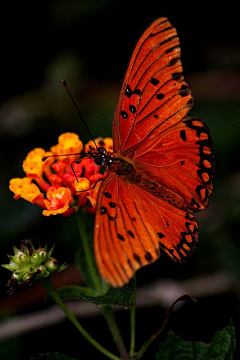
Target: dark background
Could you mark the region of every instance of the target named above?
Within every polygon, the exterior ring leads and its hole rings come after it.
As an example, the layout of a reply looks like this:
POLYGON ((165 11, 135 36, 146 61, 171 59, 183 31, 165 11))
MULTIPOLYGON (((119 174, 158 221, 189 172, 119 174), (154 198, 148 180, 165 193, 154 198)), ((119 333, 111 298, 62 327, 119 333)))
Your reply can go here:
MULTIPOLYGON (((201 276, 206 279, 213 274, 223 274, 230 278, 230 287, 223 283, 219 293, 208 295, 204 280, 197 305, 187 304, 174 313, 170 325, 174 330, 187 339, 210 341, 214 333, 228 324, 231 318, 238 331, 239 323, 239 294, 240 252, 239 231, 240 209, 240 174, 239 149, 240 126, 239 115, 240 111, 240 55, 238 11, 231 2, 209 10, 209 2, 195 2, 190 4, 167 2, 109 1, 66 0, 52 1, 11 3, 1 5, 1 77, 0 114, 1 174, 0 178, 1 196, 1 224, 0 263, 7 263, 6 253, 12 253, 12 245, 30 236, 33 240, 56 245, 55 255, 62 261, 73 263, 79 237, 74 218, 42 217, 40 209, 21 200, 14 201, 8 187, 9 178, 24 176, 21 166, 26 154, 35 147, 48 148, 57 142, 57 138, 63 131, 76 131, 84 142, 88 142, 88 136, 61 84, 61 79, 65 78, 94 136, 111 136, 111 126, 115 103, 128 61, 135 44, 142 32, 156 17, 167 16, 178 31, 181 43, 183 67, 186 79, 192 89, 195 100, 191 115, 201 117, 208 123, 214 141, 216 162, 215 189, 208 209, 198 216, 201 225, 199 242, 196 253, 187 263, 178 265, 165 258, 140 271, 138 277, 139 285, 144 285, 158 279, 172 279, 180 281, 201 276)), ((49 328, 0 344, 0 358, 8 360, 23 358, 27 359, 41 351, 60 351, 82 359, 89 358, 80 354, 86 351, 101 360, 101 356, 84 341, 80 342, 74 329, 67 323, 56 328, 49 328), (57 341, 50 335, 57 334, 57 341)), ((14 299, 6 300, 5 285, 9 275, 6 269, 1 269, 0 290, 2 301, 1 314, 2 318, 46 306, 36 302, 19 305, 14 299)), ((165 311, 160 306, 138 311, 138 336, 141 341, 157 328, 165 311)), ((85 320, 84 325, 97 336, 105 331, 105 324, 101 317, 85 320)), ((128 316, 121 313, 119 320, 125 333, 128 316)), ((238 350, 235 358, 239 358, 238 350)))

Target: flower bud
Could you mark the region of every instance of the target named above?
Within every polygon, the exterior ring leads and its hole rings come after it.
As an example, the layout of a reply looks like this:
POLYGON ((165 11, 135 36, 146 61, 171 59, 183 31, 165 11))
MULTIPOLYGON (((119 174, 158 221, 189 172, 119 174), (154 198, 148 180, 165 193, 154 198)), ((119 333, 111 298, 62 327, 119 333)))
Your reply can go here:
POLYGON ((16 279, 18 282, 19 283, 22 281, 25 274, 25 269, 20 269, 22 270, 17 270, 13 272, 12 277, 12 279, 16 279))
POLYGON ((41 248, 36 251, 37 253, 38 254, 39 254, 41 261, 41 263, 44 263, 48 258, 48 254, 47 250, 43 249, 45 248, 41 248))
POLYGON ((37 266, 41 264, 41 257, 39 253, 38 252, 34 252, 31 256, 31 262, 33 266, 37 266))
POLYGON ((41 265, 36 268, 36 272, 38 273, 38 277, 40 278, 42 277, 46 277, 50 274, 49 273, 44 265, 41 265))
POLYGON ((51 257, 48 261, 46 261, 44 265, 45 265, 47 270, 48 270, 50 274, 52 274, 58 271, 59 270, 59 266, 58 262, 55 258, 51 257))
POLYGON ((15 263, 19 265, 27 265, 30 261, 30 259, 28 251, 22 251, 18 249, 15 247, 13 247, 14 251, 14 256, 9 256, 10 260, 11 260, 15 263))

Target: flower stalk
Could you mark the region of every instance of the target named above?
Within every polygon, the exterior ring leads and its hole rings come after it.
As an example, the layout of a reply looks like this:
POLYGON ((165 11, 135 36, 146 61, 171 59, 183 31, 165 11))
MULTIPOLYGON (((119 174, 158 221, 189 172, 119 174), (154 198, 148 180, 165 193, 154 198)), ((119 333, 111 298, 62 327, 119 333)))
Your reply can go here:
POLYGON ((99 351, 110 359, 115 360, 120 360, 120 357, 117 356, 112 353, 105 348, 90 335, 80 323, 77 319, 76 317, 70 310, 62 300, 57 291, 55 291, 49 278, 44 279, 44 277, 41 281, 42 286, 46 289, 48 293, 56 303, 62 310, 68 318, 81 334, 87 340, 99 351))
POLYGON ((79 231, 82 241, 82 243, 89 271, 91 275, 91 278, 93 282, 96 291, 97 291, 98 295, 102 295, 103 293, 101 284, 100 279, 98 275, 97 270, 95 266, 93 257, 92 256, 92 252, 89 240, 85 226, 85 223, 81 214, 82 213, 77 213, 76 216, 79 231))
POLYGON ((102 308, 103 313, 114 341, 119 351, 122 360, 128 360, 130 359, 125 347, 124 343, 122 338, 118 327, 115 320, 113 312, 111 307, 109 306, 103 305, 102 308))
POLYGON ((130 353, 130 358, 133 358, 135 354, 135 345, 136 327, 136 289, 135 289, 131 296, 130 315, 130 350, 129 355, 130 353))
MULTIPOLYGON (((92 251, 90 243, 85 226, 85 222, 81 213, 76 214, 79 231, 82 241, 83 248, 85 253, 86 262, 95 288, 98 294, 99 295, 103 294, 102 285, 100 278, 98 275, 97 270, 95 266, 93 257, 92 256, 92 251)), ((113 312, 111 306, 102 306, 102 311, 105 318, 114 341, 119 351, 122 360, 128 360, 129 357, 127 352, 117 324, 115 320, 113 312)))

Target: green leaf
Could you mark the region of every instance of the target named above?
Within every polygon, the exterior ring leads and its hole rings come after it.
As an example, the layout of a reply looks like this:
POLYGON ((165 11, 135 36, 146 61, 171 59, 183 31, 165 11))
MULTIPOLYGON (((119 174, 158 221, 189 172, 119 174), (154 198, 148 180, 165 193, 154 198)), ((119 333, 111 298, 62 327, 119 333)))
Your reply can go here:
POLYGON ((204 360, 232 360, 236 345, 235 333, 235 329, 232 323, 229 324, 229 325, 222 330, 217 332, 214 336, 206 354, 204 360))
POLYGON ((120 288, 116 288, 110 287, 105 295, 97 296, 93 289, 79 286, 72 286, 64 287, 57 290, 62 300, 70 300, 81 299, 99 305, 114 305, 121 306, 127 309, 130 305, 130 299, 132 294, 136 288, 136 282, 134 277, 129 283, 124 286, 120 288))
POLYGON ((184 341, 181 337, 170 331, 167 335, 164 342, 161 342, 157 353, 156 354, 156 360, 232 360, 236 344, 235 337, 235 330, 231 322, 229 325, 222 330, 217 332, 214 336, 210 344, 206 344, 202 342, 196 341, 184 341))
POLYGON ((31 360, 78 360, 66 355, 61 354, 56 352, 57 353, 52 353, 40 354, 35 357, 32 357, 31 360))
POLYGON ((188 342, 184 340, 178 335, 171 331, 169 331, 166 337, 164 342, 161 342, 157 353, 156 354, 156 360, 203 360, 208 346, 207 344, 200 342, 188 342))

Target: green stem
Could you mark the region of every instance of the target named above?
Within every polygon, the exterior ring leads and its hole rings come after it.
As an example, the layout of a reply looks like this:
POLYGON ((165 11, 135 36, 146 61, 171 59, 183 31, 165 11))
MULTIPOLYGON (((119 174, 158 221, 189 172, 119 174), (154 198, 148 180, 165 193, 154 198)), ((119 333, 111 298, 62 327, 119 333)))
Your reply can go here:
POLYGON ((142 347, 138 353, 137 355, 137 359, 140 359, 143 355, 149 346, 152 342, 154 340, 162 333, 166 326, 168 322, 170 316, 176 303, 177 303, 180 301, 193 301, 195 304, 196 300, 196 299, 192 297, 192 296, 188 294, 184 294, 175 300, 171 305, 166 313, 162 323, 160 329, 150 336, 150 338, 144 342, 142 347))
POLYGON ((118 327, 115 320, 113 312, 111 307, 106 305, 103 305, 102 308, 103 313, 107 322, 108 326, 113 338, 116 345, 119 351, 122 360, 129 360, 129 356, 128 355, 122 338, 118 327))
POLYGON ((130 358, 134 358, 133 357, 135 353, 135 342, 136 324, 135 326, 136 320, 136 289, 135 289, 131 296, 130 316, 130 350, 129 355, 130 353, 130 358))
POLYGON ((121 360, 120 358, 109 351, 100 344, 84 329, 75 316, 69 309, 62 300, 57 291, 55 291, 53 287, 49 278, 45 278, 47 279, 41 279, 41 283, 45 288, 48 292, 49 294, 57 304, 63 311, 72 323, 85 338, 87 340, 97 349, 103 354, 107 356, 109 359, 116 360, 121 360))
POLYGON ((138 353, 137 355, 137 359, 140 359, 143 355, 151 343, 153 339, 145 341, 142 347, 138 353))
POLYGON ((157 337, 158 333, 153 334, 152 337, 151 335, 149 339, 144 342, 141 348, 137 354, 136 360, 137 358, 137 360, 141 358, 144 354, 147 349, 155 338, 157 337))
POLYGON ((95 288, 99 294, 102 294, 102 289, 98 274, 95 266, 93 256, 92 258, 92 253, 90 243, 87 234, 83 217, 79 211, 76 215, 79 230, 82 241, 83 247, 85 254, 88 267, 95 288))

